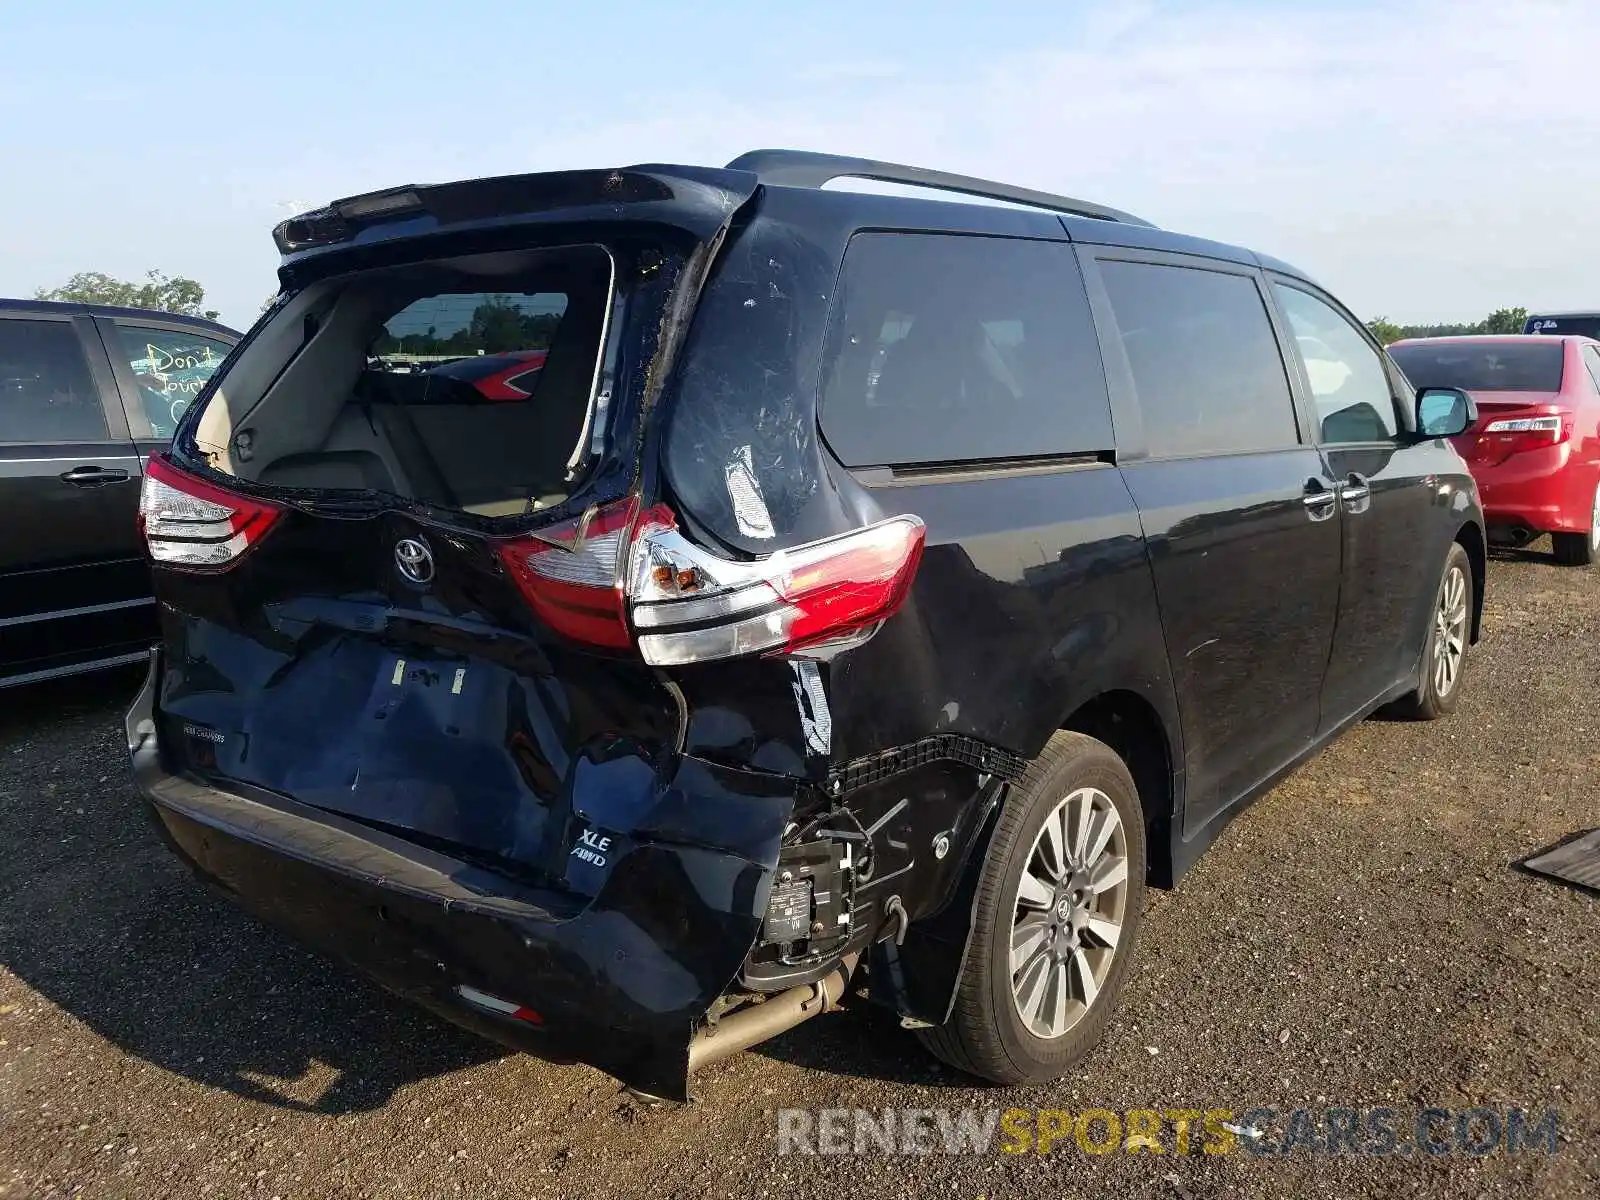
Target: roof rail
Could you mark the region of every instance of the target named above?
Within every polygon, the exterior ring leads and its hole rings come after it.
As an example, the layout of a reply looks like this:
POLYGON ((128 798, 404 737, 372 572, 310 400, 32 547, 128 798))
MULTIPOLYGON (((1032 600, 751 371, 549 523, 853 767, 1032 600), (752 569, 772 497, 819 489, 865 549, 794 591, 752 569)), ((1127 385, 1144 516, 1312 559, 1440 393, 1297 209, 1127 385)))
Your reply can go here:
POLYGON ((1009 202, 1058 212, 1155 228, 1152 223, 1128 213, 1100 204, 966 176, 860 158, 794 150, 768 149, 746 152, 727 164, 728 169, 753 172, 763 184, 817 188, 837 178, 856 178, 914 186, 1009 202))

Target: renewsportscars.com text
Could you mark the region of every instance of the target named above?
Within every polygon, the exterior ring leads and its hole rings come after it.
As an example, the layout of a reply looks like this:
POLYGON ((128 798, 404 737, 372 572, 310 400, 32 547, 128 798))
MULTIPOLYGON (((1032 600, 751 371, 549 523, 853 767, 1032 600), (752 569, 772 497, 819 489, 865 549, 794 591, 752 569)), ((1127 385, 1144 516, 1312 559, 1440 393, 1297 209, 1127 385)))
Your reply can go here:
POLYGON ((1424 1156, 1538 1152, 1555 1154, 1559 1138, 1559 1116, 1553 1109, 1535 1113, 1521 1108, 1424 1109, 1407 1113, 1387 1108, 1255 1108, 1087 1110, 1073 1112, 1062 1109, 777 1109, 775 1137, 779 1154, 863 1155, 1113 1153, 1285 1156, 1291 1155, 1424 1156))

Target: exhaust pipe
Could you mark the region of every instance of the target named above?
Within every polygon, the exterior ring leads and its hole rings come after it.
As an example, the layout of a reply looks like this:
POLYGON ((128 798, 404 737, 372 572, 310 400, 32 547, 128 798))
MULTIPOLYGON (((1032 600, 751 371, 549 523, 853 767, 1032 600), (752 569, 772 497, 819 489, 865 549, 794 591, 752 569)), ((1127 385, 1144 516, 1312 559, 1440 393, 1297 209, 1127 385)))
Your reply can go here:
POLYGON ((1533 541, 1539 536, 1538 532, 1526 526, 1498 526, 1490 529, 1489 538, 1491 545, 1519 548, 1533 541))
POLYGON ((790 1029, 819 1014, 837 1009, 859 958, 858 953, 844 956, 829 973, 815 983, 790 989, 708 1025, 694 1036, 690 1044, 688 1070, 690 1074, 704 1067, 723 1060, 790 1029))

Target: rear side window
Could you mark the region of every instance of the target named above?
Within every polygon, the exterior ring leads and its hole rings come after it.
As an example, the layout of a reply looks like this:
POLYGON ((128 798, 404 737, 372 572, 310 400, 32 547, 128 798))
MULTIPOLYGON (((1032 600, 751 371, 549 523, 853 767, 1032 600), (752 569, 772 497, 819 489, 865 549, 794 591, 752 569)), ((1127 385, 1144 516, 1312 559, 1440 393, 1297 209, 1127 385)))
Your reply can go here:
POLYGON ((101 399, 91 377, 75 328, 67 322, 0 318, 0 443, 98 442, 107 439, 108 431, 101 399))
POLYGON ((1391 346, 1390 353, 1416 388, 1450 387, 1474 391, 1559 392, 1563 378, 1564 342, 1555 339, 1542 341, 1499 341, 1491 342, 1451 341, 1423 342, 1391 346))
POLYGON ((1297 444, 1298 436, 1288 378, 1262 296, 1251 277, 1211 270, 1155 264, 1102 260, 1099 265, 1132 372, 1152 457, 1275 449, 1297 444))
POLYGON ((538 385, 551 342, 567 309, 568 295, 556 292, 445 293, 418 299, 387 320, 371 349, 372 364, 387 373, 419 377, 415 382, 434 403, 513 402, 531 400, 538 385))
POLYGON ((957 462, 1110 450, 1113 438, 1102 366, 1076 257, 1065 244, 951 235, 863 233, 850 241, 830 330, 820 409, 822 431, 833 451, 848 467, 957 462))
POLYGON ((371 349, 388 366, 431 367, 484 356, 498 356, 548 347, 566 309, 568 297, 560 292, 449 292, 417 298, 386 320, 371 349))
POLYGON ((117 332, 122 351, 133 375, 141 411, 156 436, 170 437, 179 419, 228 354, 230 347, 227 343, 198 334, 129 324, 118 323, 117 332))

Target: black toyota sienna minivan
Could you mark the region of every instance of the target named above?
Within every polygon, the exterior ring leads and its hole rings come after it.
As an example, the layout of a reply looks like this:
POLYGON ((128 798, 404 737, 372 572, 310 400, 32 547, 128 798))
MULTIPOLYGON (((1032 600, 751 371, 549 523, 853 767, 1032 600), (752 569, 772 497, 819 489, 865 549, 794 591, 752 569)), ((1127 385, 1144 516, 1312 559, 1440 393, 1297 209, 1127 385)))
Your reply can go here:
POLYGON ((1105 206, 912 168, 798 152, 758 151, 719 169, 656 165, 405 187, 343 200, 279 226, 281 293, 184 418, 169 454, 149 463, 141 514, 164 634, 127 724, 134 773, 173 848, 203 879, 242 905, 452 1020, 547 1059, 592 1063, 648 1095, 685 1098, 691 1072, 829 1009, 861 984, 945 1061, 995 1082, 1047 1081, 1075 1064, 1100 1037, 1133 954, 1147 885, 1170 886, 1238 808, 1380 705, 1432 719, 1454 709, 1481 607, 1486 545, 1474 484, 1447 440, 1472 418, 1464 393, 1414 390, 1349 311, 1295 269, 1252 252, 1170 233, 1105 206), (824 188, 841 177, 941 188, 951 200, 824 188))

